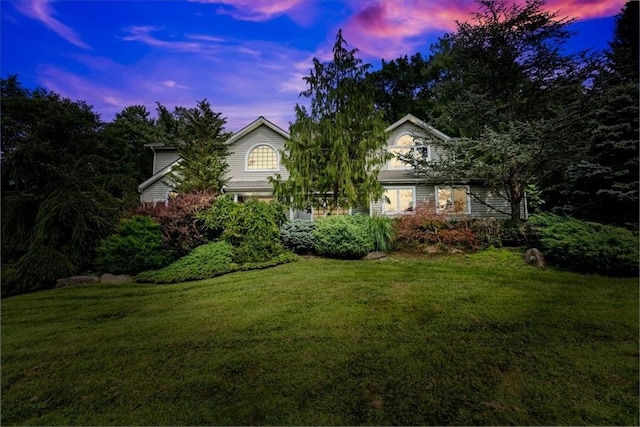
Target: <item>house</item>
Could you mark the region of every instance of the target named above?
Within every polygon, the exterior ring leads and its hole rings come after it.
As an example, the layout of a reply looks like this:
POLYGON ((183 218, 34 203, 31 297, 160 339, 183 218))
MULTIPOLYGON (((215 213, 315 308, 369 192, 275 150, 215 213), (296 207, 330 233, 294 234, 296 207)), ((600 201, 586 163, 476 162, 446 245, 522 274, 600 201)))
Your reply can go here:
MULTIPOLYGON (((489 205, 509 213, 507 202, 494 196, 480 184, 469 184, 452 187, 430 183, 412 173, 410 166, 394 157, 382 167, 378 177, 385 190, 385 199, 370 203, 371 206, 333 210, 332 214, 346 214, 351 213, 393 215, 414 210, 421 205, 435 206, 438 212, 474 217, 509 217, 489 205)), ((284 150, 285 143, 289 136, 287 132, 261 116, 229 138, 227 142, 231 147, 231 153, 227 159, 229 166, 229 181, 222 190, 239 202, 253 197, 262 200, 271 200, 273 193, 267 178, 278 173, 286 180, 288 173, 280 162, 280 150, 284 150)), ((166 178, 180 160, 176 149, 162 144, 147 144, 154 154, 153 175, 139 186, 142 202, 162 202, 167 200, 172 189, 166 178)), ((403 154, 415 147, 414 134, 427 132, 436 141, 446 141, 450 137, 409 114, 388 127, 388 150, 394 154, 403 154)), ((305 210, 290 210, 290 218, 309 219, 322 217, 329 213, 322 209, 310 208, 305 210)), ((420 150, 431 160, 437 161, 440 152, 437 143, 420 150)))

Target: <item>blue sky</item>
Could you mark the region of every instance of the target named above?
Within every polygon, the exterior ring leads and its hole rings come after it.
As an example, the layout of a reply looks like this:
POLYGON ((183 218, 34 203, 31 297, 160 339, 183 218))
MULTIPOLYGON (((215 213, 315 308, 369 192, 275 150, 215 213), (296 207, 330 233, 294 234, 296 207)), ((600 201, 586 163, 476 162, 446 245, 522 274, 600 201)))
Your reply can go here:
MULTIPOLYGON (((471 0, 287 0, 98 1, 0 0, 1 73, 3 77, 16 73, 27 88, 43 87, 75 100, 85 100, 107 122, 127 105, 142 104, 155 114, 156 100, 171 109, 176 105, 190 107, 206 97, 214 109, 227 117, 229 130, 235 131, 262 115, 285 129, 294 118, 293 109, 304 87, 303 76, 307 75, 313 58, 329 59, 337 30, 341 28, 350 46, 358 48, 362 59, 379 69, 382 58, 388 60, 418 52, 428 55, 430 45, 446 32, 455 30, 455 20, 466 21, 478 6, 471 0)), ((605 49, 612 36, 614 17, 622 8, 625 0, 548 0, 547 9, 577 20, 572 29, 578 32, 567 48, 574 50, 585 48, 605 49)))

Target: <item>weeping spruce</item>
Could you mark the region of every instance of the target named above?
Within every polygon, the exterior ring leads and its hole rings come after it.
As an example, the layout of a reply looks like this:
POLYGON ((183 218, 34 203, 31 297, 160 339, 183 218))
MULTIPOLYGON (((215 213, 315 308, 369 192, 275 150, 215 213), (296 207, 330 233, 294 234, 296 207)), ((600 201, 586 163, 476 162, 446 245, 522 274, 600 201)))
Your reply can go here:
POLYGON ((276 197, 281 201, 297 208, 304 208, 309 206, 326 208, 367 206, 370 200, 380 199, 384 191, 376 176, 389 155, 382 149, 386 142, 385 123, 381 113, 374 109, 374 89, 365 77, 370 64, 365 64, 355 56, 357 49, 349 50, 340 30, 333 48, 333 61, 324 63, 315 58, 309 76, 304 78, 308 88, 300 94, 310 100, 310 111, 300 104, 295 107, 296 119, 290 128, 290 140, 286 142, 282 162, 289 172, 289 178, 285 180, 279 175, 271 179, 276 197))

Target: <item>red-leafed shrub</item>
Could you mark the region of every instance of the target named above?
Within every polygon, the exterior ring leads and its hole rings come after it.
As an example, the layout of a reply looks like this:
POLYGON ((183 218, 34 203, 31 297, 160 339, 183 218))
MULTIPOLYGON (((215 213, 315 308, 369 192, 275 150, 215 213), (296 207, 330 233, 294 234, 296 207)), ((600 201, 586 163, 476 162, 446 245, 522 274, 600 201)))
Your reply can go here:
POLYGON ((200 192, 196 193, 181 194, 170 198, 167 203, 144 203, 134 209, 131 215, 145 215, 149 216, 159 223, 165 244, 176 251, 178 256, 184 256, 195 248, 214 239, 219 236, 212 235, 212 231, 205 228, 202 220, 196 218, 197 214, 206 212, 211 206, 218 196, 210 193, 200 192))
POLYGON ((436 213, 434 207, 428 205, 418 206, 415 211, 397 217, 394 223, 394 248, 401 250, 423 250, 430 246, 435 246, 442 250, 449 247, 467 250, 474 250, 479 248, 478 239, 468 220, 451 219, 447 215, 436 213))

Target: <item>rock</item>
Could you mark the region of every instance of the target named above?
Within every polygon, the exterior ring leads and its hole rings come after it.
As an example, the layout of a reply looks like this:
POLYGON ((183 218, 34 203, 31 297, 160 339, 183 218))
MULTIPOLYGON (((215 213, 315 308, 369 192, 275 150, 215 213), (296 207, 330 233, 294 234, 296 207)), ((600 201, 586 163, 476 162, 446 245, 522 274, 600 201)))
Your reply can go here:
POLYGON ((544 268, 546 264, 542 252, 535 248, 531 248, 526 250, 524 254, 524 259, 527 264, 533 265, 539 268, 544 268))
POLYGON ((435 254, 440 252, 440 250, 438 246, 433 246, 427 246, 424 248, 424 252, 430 254, 435 254))
POLYGON ((74 276, 66 278, 56 280, 56 287, 63 287, 71 285, 83 284, 92 283, 96 283, 101 280, 96 276, 86 275, 80 275, 78 276, 74 276))
POLYGON ((458 254, 465 253, 462 250, 455 248, 449 248, 448 251, 449 254, 458 254))
POLYGON ((384 258, 386 257, 386 254, 382 252, 378 251, 374 251, 367 254, 363 259, 368 260, 372 260, 384 258))
POLYGON ((128 283, 133 283, 134 281, 133 276, 124 274, 119 275, 115 275, 110 273, 104 273, 100 278, 101 283, 115 284, 128 283))

